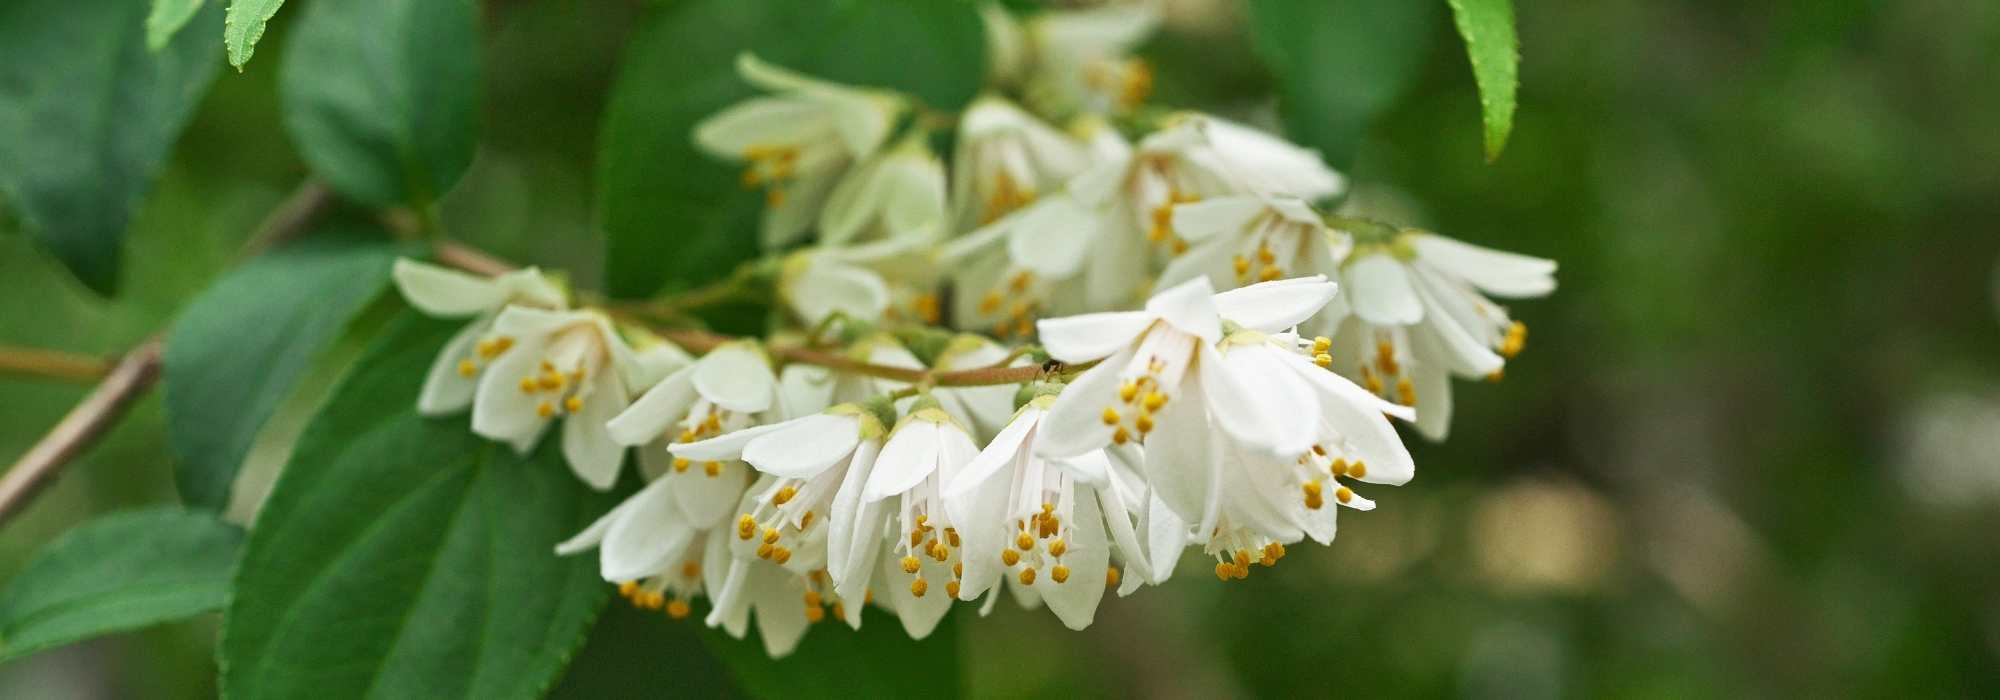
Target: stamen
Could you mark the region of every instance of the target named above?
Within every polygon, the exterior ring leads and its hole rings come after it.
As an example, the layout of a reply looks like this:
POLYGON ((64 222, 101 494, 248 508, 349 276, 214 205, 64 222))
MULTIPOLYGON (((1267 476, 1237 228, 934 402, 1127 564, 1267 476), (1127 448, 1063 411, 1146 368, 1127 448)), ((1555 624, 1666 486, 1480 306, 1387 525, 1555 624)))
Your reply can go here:
POLYGON ((1051 568, 1051 579, 1058 584, 1066 582, 1069 577, 1070 571, 1068 567, 1062 564, 1058 564, 1051 568))
POLYGON ((456 370, 462 377, 469 378, 474 377, 478 371, 478 367, 477 363, 470 359, 460 360, 456 370))
POLYGON ((667 605, 666 611, 669 616, 674 619, 685 619, 690 614, 691 610, 690 604, 686 600, 676 599, 667 605))
POLYGON ((906 555, 901 560, 902 569, 905 573, 916 574, 920 568, 920 560, 916 557, 912 555, 906 555))
POLYGON ((910 590, 913 596, 920 598, 924 597, 928 589, 927 581, 920 577, 913 580, 910 587, 910 590))
POLYGON ((1036 570, 1032 567, 1027 567, 1022 570, 1019 575, 1019 582, 1023 585, 1032 585, 1036 577, 1036 570))
POLYGON ((1117 567, 1107 567, 1106 576, 1106 587, 1115 587, 1119 584, 1121 577, 1121 570, 1117 567))

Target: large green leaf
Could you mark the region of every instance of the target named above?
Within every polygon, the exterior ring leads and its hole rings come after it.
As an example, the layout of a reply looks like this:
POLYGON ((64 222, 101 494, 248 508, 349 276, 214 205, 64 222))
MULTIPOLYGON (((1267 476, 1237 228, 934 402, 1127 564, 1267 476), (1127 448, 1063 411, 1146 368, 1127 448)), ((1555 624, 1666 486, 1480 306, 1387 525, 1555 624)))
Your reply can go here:
POLYGON ((430 420, 414 414, 414 399, 430 360, 456 326, 406 314, 389 328, 345 380, 300 441, 251 531, 225 620, 221 649, 223 694, 237 698, 322 696, 329 697, 515 698, 539 695, 553 683, 609 592, 589 557, 557 558, 551 548, 610 508, 614 496, 589 492, 564 466, 554 434, 527 458, 470 433, 464 416, 430 420))
POLYGON ((219 510, 227 505, 232 484, 259 430, 325 348, 385 284, 397 248, 375 232, 338 228, 317 231, 304 241, 267 254, 229 273, 190 304, 169 332, 164 359, 165 402, 170 445, 178 459, 175 476, 182 496, 188 504, 219 510))
MULTIPOLYGON (((0 150, 0 192, 27 227, 86 285, 105 294, 116 290, 123 233, 180 132, 211 83, 220 65, 215 59, 219 38, 212 32, 182 32, 159 51, 147 49, 148 0, 6 0, 0 6, 0 150)), ((201 12, 197 23, 213 23, 219 6, 201 12)))
POLYGON ((770 659, 756 640, 734 640, 716 630, 703 630, 711 652, 729 668, 738 684, 751 696, 763 698, 898 698, 953 697, 963 694, 954 621, 949 616, 924 640, 911 640, 895 618, 878 610, 867 610, 860 630, 853 630, 831 619, 814 626, 793 655, 783 659, 770 659))
POLYGON ((1479 91, 1484 131, 1484 151, 1489 162, 1498 158, 1512 129, 1518 83, 1518 43, 1511 0, 1450 0, 1458 30, 1464 41, 1479 91))
POLYGON ((757 255, 757 223, 761 198, 743 189, 734 168, 695 150, 690 133, 696 121, 754 93, 732 70, 737 54, 749 50, 772 62, 836 81, 886 87, 908 92, 937 107, 951 110, 970 100, 982 82, 984 41, 980 22, 971 4, 952 0, 853 0, 846 2, 743 2, 739 0, 695 0, 658 12, 634 38, 608 108, 600 138, 599 217, 607 236, 607 285, 615 296, 644 296, 670 281, 687 285, 728 275, 737 263, 757 255))
POLYGON ((231 570, 242 542, 242 531, 217 519, 214 514, 162 508, 107 515, 85 523, 47 545, 0 593, 0 660, 105 634, 140 628, 221 608, 228 598, 231 570))
POLYGON ((306 161, 320 177, 349 198, 372 205, 428 205, 455 183, 470 162, 475 144, 480 73, 476 9, 470 0, 318 0, 308 6, 286 48, 280 86, 286 128, 306 161))
POLYGON ((1282 113, 1287 132, 1295 140, 1319 150, 1337 168, 1348 169, 1375 119, 1405 94, 1429 52, 1442 12, 1434 2, 1419 0, 1253 0, 1250 4, 1253 45, 1278 80, 1282 113))
POLYGON ((255 46, 264 34, 267 24, 283 4, 285 0, 231 0, 227 14, 224 36, 229 63, 240 71, 248 62, 253 55, 255 46))

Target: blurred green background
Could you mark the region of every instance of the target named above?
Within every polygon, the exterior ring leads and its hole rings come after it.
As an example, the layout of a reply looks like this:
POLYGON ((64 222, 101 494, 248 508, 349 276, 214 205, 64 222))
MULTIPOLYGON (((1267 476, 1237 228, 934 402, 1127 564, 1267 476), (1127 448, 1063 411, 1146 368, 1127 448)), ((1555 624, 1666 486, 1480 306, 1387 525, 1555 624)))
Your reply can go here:
MULTIPOLYGON (((1519 4, 1523 87, 1514 140, 1496 165, 1482 161, 1476 98, 1462 48, 1441 15, 1419 78, 1365 142, 1352 176, 1369 193, 1391 192, 1425 226, 1469 241, 1561 260, 1557 295, 1512 305, 1534 332, 1501 384, 1461 383, 1451 440, 1415 445, 1420 477, 1405 487, 1370 490, 1381 509, 1347 514, 1332 548, 1298 547, 1280 566, 1220 584, 1192 554, 1170 584, 1106 602, 1091 630, 1071 634, 1045 612, 954 613, 966 692, 975 696, 1949 696, 2000 697, 2000 690, 2000 196, 2000 3, 1955 0, 1743 2, 1598 1, 1519 4)), ((128 237, 124 294, 111 302, 90 295, 0 216, 0 343, 110 354, 152 333, 232 260, 241 241, 305 173, 279 126, 274 59, 218 78, 128 237)), ((599 117, 629 30, 648 9, 638 2, 487 1, 486 129, 475 165, 442 205, 446 229, 506 256, 571 270, 588 286, 599 268, 590 183, 599 117)), ((55 650, 0 666, 0 697, 200 697, 214 695, 213 618, 55 650)), ((155 396, 0 534, 0 581, 12 575, 39 545, 96 514, 175 498, 155 396)), ((1148 46, 1164 101, 1273 124, 1270 79, 1244 39, 1245 10, 1228 0, 1174 0, 1162 35, 1148 46)), ((611 675, 645 666, 622 691, 667 691, 641 682, 668 668, 702 695, 728 692, 723 673, 691 646, 692 625, 618 613, 604 624, 626 638, 624 663, 591 659, 587 672, 611 675)), ((18 456, 84 393, 78 386, 0 376, 0 455, 18 456)), ((278 56, 289 22, 282 14, 260 52, 278 56)), ((801 653, 839 640, 815 631, 801 653)))

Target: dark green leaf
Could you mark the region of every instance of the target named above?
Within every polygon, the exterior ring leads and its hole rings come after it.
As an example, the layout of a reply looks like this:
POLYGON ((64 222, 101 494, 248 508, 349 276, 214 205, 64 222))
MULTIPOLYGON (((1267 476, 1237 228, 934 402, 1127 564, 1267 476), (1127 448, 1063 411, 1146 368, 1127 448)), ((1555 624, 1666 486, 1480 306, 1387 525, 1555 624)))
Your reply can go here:
POLYGON ((962 694, 954 620, 948 617, 924 641, 909 638, 897 619, 876 609, 865 610, 862 627, 855 631, 831 619, 813 627, 794 654, 783 659, 770 659, 756 640, 733 640, 717 630, 702 631, 712 653, 725 664, 748 695, 761 698, 884 698, 953 697, 962 694))
POLYGON ((585 700, 652 697, 667 695, 697 698, 731 697, 743 695, 734 686, 728 672, 703 645, 699 616, 676 621, 657 611, 645 611, 615 600, 601 615, 590 632, 588 643, 580 649, 559 684, 550 692, 549 698, 585 700))
POLYGON ((475 147, 480 70, 475 6, 468 0, 318 0, 308 6, 287 46, 280 88, 287 130, 313 171, 348 198, 379 206, 403 203, 426 207, 456 182, 469 164, 475 147))
POLYGON ((0 593, 0 660, 105 634, 140 628, 221 608, 228 598, 231 570, 242 541, 242 531, 210 514, 162 508, 107 515, 85 523, 47 545, 0 593))
POLYGON ((740 262, 757 255, 757 224, 762 198, 743 189, 734 168, 695 150, 690 130, 698 120, 754 93, 733 71, 736 55, 748 50, 773 63, 840 82, 902 89, 939 108, 955 108, 970 100, 982 81, 984 41, 980 22, 971 4, 947 0, 861 0, 837 3, 763 3, 734 0, 695 0, 657 13, 633 40, 608 108, 600 138, 599 215, 607 236, 607 284, 614 296, 644 296, 670 280, 688 285, 725 276, 740 262))
POLYGON ((150 13, 146 18, 147 48, 157 51, 165 47, 175 34, 179 32, 196 14, 204 5, 203 0, 153 0, 150 13))
POLYGON ((229 63, 240 71, 252 57, 256 43, 261 39, 269 21, 284 3, 284 0, 231 0, 228 9, 224 33, 229 63))
POLYGON ((302 438, 258 518, 244 553, 220 646, 223 694, 237 698, 322 696, 326 697, 519 698, 539 695, 552 684, 609 593, 592 558, 553 556, 552 547, 610 508, 614 496, 589 492, 565 467, 553 434, 528 458, 470 433, 464 416, 428 420, 413 413, 415 397, 431 358, 457 326, 407 314, 392 325, 343 382, 302 438))
POLYGON ((1484 150, 1488 162, 1498 159, 1512 130, 1518 83, 1518 43, 1511 0, 1449 0, 1458 30, 1464 41, 1479 91, 1484 131, 1484 150))
POLYGON ((176 478, 184 502, 218 511, 227 505, 232 484, 257 433, 321 352, 383 287, 397 249, 384 238, 366 231, 339 229, 314 232, 307 240, 267 254, 230 273, 192 302, 169 331, 164 359, 165 400, 170 444, 177 458, 176 478))
POLYGON ((1319 149, 1330 164, 1347 170, 1376 118, 1405 94, 1433 45, 1431 38, 1442 13, 1433 2, 1402 0, 1251 0, 1252 39, 1257 52, 1278 80, 1282 112, 1288 135, 1303 144, 1319 149))
MULTIPOLYGON (((117 288, 121 242, 129 222, 182 129, 220 67, 214 59, 219 40, 213 32, 182 32, 159 51, 148 51, 146 39, 147 0, 10 0, 0 3, 0 112, 0 192, 23 222, 84 284, 104 294, 117 288)), ((212 22, 219 6, 201 12, 212 22)))

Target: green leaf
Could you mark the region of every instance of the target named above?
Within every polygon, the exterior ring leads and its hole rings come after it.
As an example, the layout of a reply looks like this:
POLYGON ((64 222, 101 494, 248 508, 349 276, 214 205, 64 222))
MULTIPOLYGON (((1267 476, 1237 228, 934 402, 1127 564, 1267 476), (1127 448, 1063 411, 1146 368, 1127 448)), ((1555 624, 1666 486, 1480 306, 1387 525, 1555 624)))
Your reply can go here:
POLYGON ((770 659, 756 640, 735 640, 714 629, 702 630, 711 652, 727 666, 739 685, 753 698, 840 698, 955 697, 963 694, 959 670, 956 625, 949 615, 925 640, 911 640, 895 618, 880 610, 866 610, 860 630, 853 630, 832 619, 814 626, 793 655, 782 659, 770 659))
POLYGON ((164 380, 169 442, 177 459, 176 480, 185 503, 218 511, 228 505, 232 485, 258 432, 320 354, 385 285, 397 248, 383 237, 364 230, 337 228, 313 232, 306 240, 266 254, 229 273, 190 304, 169 331, 164 359, 164 380))
POLYGON ((1512 128, 1518 82, 1518 43, 1511 0, 1449 0, 1458 30, 1465 44, 1480 95, 1486 160, 1495 161, 1504 148, 1512 128))
POLYGON ((1408 91, 1432 46, 1431 38, 1443 13, 1431 2, 1404 0, 1252 0, 1250 6, 1252 39, 1255 50, 1278 80, 1282 115, 1288 134, 1300 143, 1319 149, 1329 163, 1343 170, 1351 168, 1358 150, 1376 119, 1408 91))
POLYGON ((163 49, 173 37, 177 33, 189 22, 204 5, 203 0, 153 0, 150 13, 146 19, 146 27, 147 45, 150 50, 157 51, 163 49))
POLYGON ((106 295, 117 289, 121 245, 125 230, 181 131, 220 67, 214 59, 218 40, 212 32, 182 32, 158 52, 146 49, 147 0, 9 0, 0 3, 0 46, 6 49, 0 64, 0 193, 30 231, 87 286, 106 295))
POLYGON ((732 684, 730 675, 702 644, 701 611, 686 619, 676 621, 657 611, 645 611, 615 600, 601 615, 559 683, 547 696, 556 699, 596 700, 603 698, 634 698, 658 696, 671 689, 676 696, 696 698, 740 697, 744 694, 732 684))
POLYGON ((516 698, 539 695, 551 685, 609 593, 591 557, 557 557, 552 547, 609 509, 615 496, 590 492, 563 465, 556 433, 526 458, 470 433, 465 416, 429 420, 414 413, 415 396, 433 356, 458 326, 406 314, 387 329, 308 427, 255 524, 238 573, 220 644, 223 695, 236 698, 323 696, 330 697, 516 698))
POLYGON ((476 141, 480 69, 476 9, 470 0, 319 0, 310 4, 286 47, 279 88, 287 131, 314 172, 344 195, 359 202, 380 206, 402 203, 425 208, 454 184, 470 163, 476 141))
POLYGON ((0 593, 0 661, 109 633, 141 628, 222 608, 229 596, 230 574, 243 538, 241 531, 208 513, 159 508, 101 516, 74 529, 47 545, 0 593))
POLYGON ((697 121, 755 92, 733 72, 736 55, 748 50, 771 62, 831 80, 904 90, 941 109, 955 109, 971 99, 982 82, 984 42, 981 23, 971 3, 942 0, 857 0, 835 3, 765 3, 734 0, 694 0, 659 12, 634 36, 607 110, 600 139, 598 214, 607 236, 607 285, 614 296, 647 296, 669 280, 692 285, 728 275, 738 263, 756 256, 761 196, 742 188, 735 166, 719 162, 694 148, 690 130, 697 121))
POLYGON ((227 13, 224 34, 229 64, 241 71, 253 55, 255 46, 264 34, 267 24, 283 4, 285 0, 231 0, 227 13))

